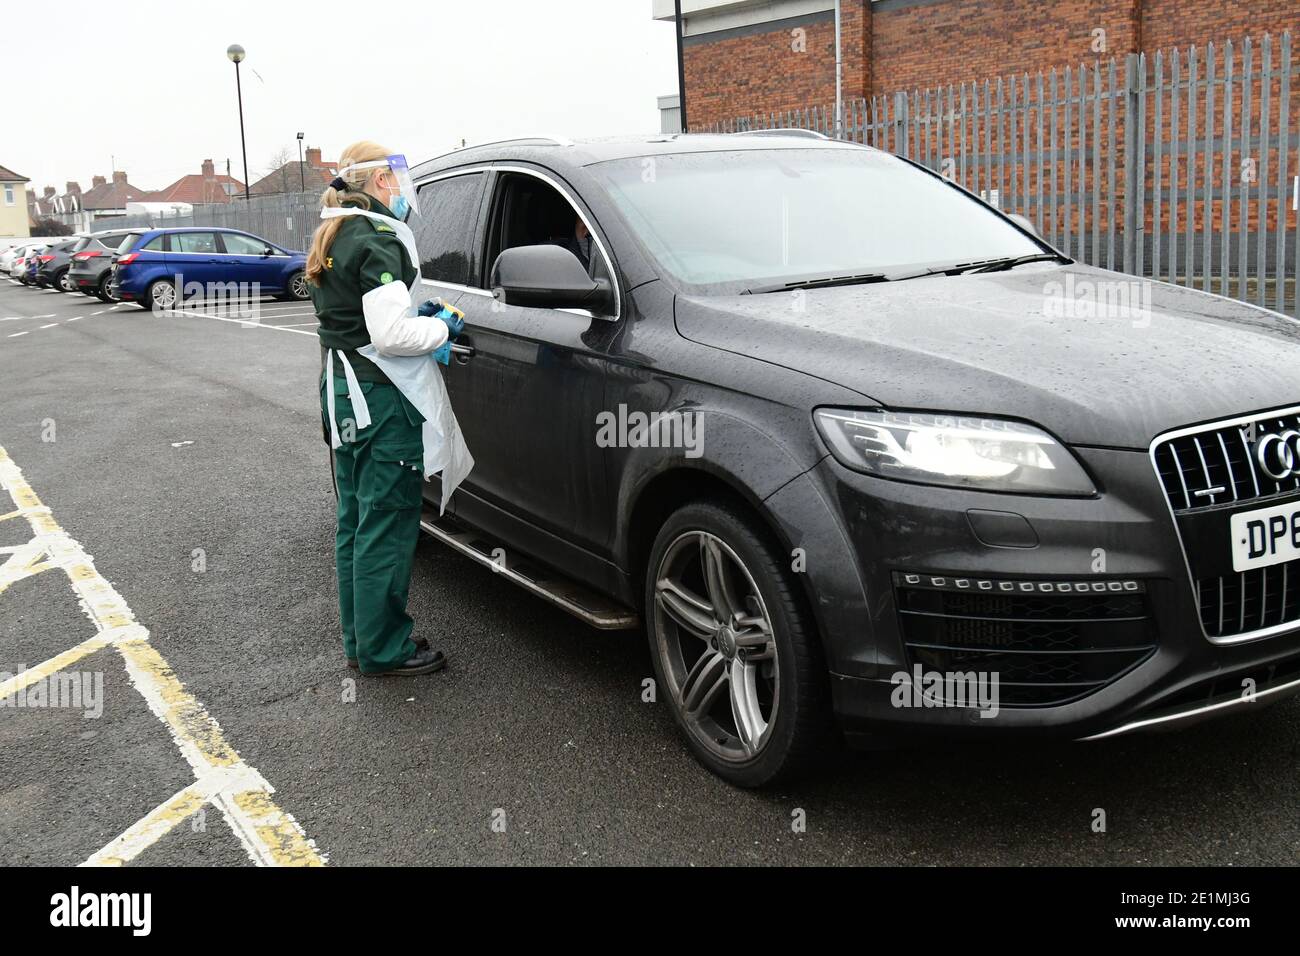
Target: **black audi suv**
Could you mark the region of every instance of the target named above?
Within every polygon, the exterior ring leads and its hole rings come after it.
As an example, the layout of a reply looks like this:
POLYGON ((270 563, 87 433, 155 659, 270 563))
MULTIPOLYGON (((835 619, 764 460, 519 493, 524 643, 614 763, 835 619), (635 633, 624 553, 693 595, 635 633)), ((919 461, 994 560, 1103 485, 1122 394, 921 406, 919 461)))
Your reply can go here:
POLYGON ((645 629, 657 688, 700 761, 730 782, 757 787, 801 771, 838 741, 881 747, 920 733, 1097 738, 1259 706, 1300 689, 1300 327, 1285 316, 1224 298, 1074 263, 1037 237, 1027 221, 1003 214, 948 180, 885 152, 793 131, 783 135, 672 136, 580 143, 539 136, 460 150, 418 166, 421 297, 442 296, 467 314, 445 381, 476 465, 441 516, 437 480, 428 486, 427 532, 599 629, 645 629))

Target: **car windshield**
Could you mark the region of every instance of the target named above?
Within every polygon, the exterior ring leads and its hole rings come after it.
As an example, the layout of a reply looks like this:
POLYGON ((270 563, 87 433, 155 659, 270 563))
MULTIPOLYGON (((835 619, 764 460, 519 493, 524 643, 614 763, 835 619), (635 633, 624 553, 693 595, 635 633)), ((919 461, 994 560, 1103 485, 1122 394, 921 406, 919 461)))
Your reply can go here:
POLYGON ((1046 250, 1012 225, 945 180, 926 173, 886 153, 858 147, 804 149, 775 149, 686 153, 610 161, 588 167, 602 182, 625 218, 663 269, 694 292, 732 293, 803 281, 896 273, 919 267, 949 265, 1038 254, 1046 250))

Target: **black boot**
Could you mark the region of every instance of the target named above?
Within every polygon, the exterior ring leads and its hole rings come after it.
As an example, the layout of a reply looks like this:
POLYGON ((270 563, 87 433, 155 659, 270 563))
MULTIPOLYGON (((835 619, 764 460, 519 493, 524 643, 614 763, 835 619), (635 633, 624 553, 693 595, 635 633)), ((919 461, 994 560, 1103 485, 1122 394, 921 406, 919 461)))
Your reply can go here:
MULTIPOLYGON (((428 640, 421 638, 412 638, 413 641, 418 651, 428 647, 428 640)), ((357 658, 349 657, 345 661, 348 667, 355 670, 359 669, 359 664, 357 658)))
POLYGON ((405 676, 425 674, 441 670, 446 666, 446 658, 442 651, 430 649, 427 645, 417 648, 414 654, 403 664, 398 667, 369 676, 405 676))

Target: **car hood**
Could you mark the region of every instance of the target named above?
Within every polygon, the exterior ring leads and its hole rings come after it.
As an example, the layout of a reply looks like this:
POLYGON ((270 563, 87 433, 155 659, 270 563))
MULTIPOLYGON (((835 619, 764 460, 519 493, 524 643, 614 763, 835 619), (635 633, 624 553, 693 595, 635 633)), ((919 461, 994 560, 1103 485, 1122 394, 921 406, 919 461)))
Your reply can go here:
POLYGON ((963 412, 1024 419, 1042 425, 1069 443, 1145 449, 1156 435, 1172 427, 1300 403, 1300 324, 1276 313, 1217 296, 1080 265, 1030 264, 1004 272, 919 279, 782 293, 712 297, 679 296, 675 313, 680 334, 693 341, 798 370, 859 392, 871 403, 894 408, 963 412))

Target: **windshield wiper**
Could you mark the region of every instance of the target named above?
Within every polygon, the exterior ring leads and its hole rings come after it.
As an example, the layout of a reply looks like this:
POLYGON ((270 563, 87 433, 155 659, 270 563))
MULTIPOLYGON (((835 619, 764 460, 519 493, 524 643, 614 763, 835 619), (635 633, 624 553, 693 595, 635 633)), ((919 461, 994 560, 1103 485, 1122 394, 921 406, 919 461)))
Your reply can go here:
POLYGON ((971 263, 945 270, 946 274, 954 275, 964 273, 983 273, 1005 271, 1020 265, 1040 261, 1054 261, 1069 264, 1072 260, 1065 256, 1057 253, 1037 253, 1013 257, 971 263))
POLYGON ((880 273, 863 274, 817 278, 760 286, 745 290, 745 294, 759 294, 806 289, 812 289, 890 281, 890 277, 880 273))

